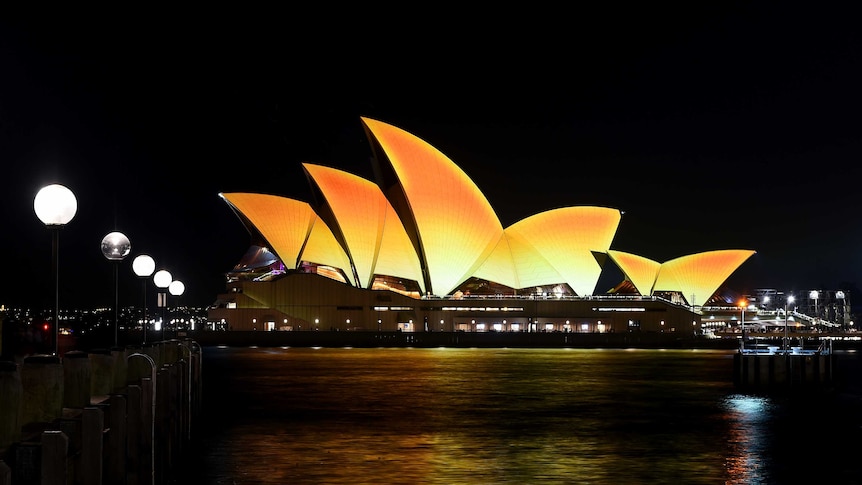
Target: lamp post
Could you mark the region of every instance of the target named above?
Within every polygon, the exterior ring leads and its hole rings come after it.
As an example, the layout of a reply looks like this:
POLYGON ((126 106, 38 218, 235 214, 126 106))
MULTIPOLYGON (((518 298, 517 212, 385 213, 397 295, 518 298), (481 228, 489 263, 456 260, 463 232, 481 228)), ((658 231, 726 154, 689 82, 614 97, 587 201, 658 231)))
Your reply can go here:
POLYGON ((155 263, 152 257, 145 254, 141 254, 134 259, 132 265, 134 273, 142 280, 143 296, 143 314, 142 331, 143 335, 142 339, 142 343, 146 344, 147 330, 148 325, 147 318, 147 309, 146 288, 147 278, 152 275, 155 269, 155 263))
MULTIPOLYGON (((180 296, 184 293, 185 287, 183 283, 179 280, 174 280, 169 284, 168 290, 170 294, 176 297, 176 309, 178 312, 179 306, 179 300, 180 296)), ((178 325, 174 325, 175 329, 178 325)))
POLYGON ((106 258, 113 263, 113 271, 115 295, 114 302, 114 347, 118 347, 118 306, 118 267, 120 262, 129 254, 131 247, 129 239, 122 232, 111 232, 104 237, 101 242, 101 251, 106 258))
POLYGON ((835 299, 839 302, 836 304, 842 306, 836 308, 835 314, 836 318, 841 318, 841 323, 842 331, 847 331, 846 322, 847 312, 845 312, 845 308, 844 303, 845 295, 843 291, 840 290, 835 293, 835 299))
POLYGON ((53 346, 54 355, 59 356, 59 267, 58 263, 59 243, 59 230, 74 218, 77 211, 77 201, 72 191, 63 185, 53 184, 40 189, 34 199, 34 209, 37 216, 52 232, 52 263, 55 297, 53 312, 54 338, 53 346))
POLYGON ((742 338, 741 347, 744 353, 745 347, 745 335, 744 314, 747 301, 743 300, 739 304, 741 311, 741 328, 742 338))
POLYGON ((156 272, 153 276, 153 283, 161 290, 158 295, 158 307, 162 308, 162 314, 160 328, 161 330, 162 340, 164 340, 164 326, 165 328, 164 318, 167 296, 166 290, 169 286, 172 280, 171 273, 163 269, 156 272))
POLYGON ((785 354, 786 352, 787 354, 788 346, 788 303, 792 303, 796 300, 792 294, 786 298, 785 303, 784 320, 785 318, 784 335, 784 344, 783 346, 785 354))
POLYGON ((809 293, 809 298, 814 300, 815 304, 815 325, 819 322, 820 318, 818 305, 819 291, 817 290, 811 290, 809 293))

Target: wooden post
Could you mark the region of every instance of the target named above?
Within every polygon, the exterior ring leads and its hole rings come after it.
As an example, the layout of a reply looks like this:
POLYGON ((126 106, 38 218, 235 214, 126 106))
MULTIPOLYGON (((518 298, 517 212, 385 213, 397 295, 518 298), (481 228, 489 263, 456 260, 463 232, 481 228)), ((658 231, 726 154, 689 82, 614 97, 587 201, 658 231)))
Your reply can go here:
POLYGON ((76 350, 66 352, 62 358, 64 381, 63 387, 64 391, 63 407, 70 408, 77 408, 82 409, 90 405, 91 389, 92 382, 89 354, 86 352, 76 350))
POLYGON ((125 484, 124 474, 126 467, 127 420, 127 403, 125 395, 114 394, 109 397, 109 408, 108 425, 110 430, 108 436, 108 448, 105 454, 105 458, 107 465, 105 469, 105 481, 109 484, 125 484))
POLYGON ((54 430, 43 431, 41 438, 41 485, 67 485, 68 455, 69 441, 67 436, 63 432, 54 430))
POLYGON ((11 470, 7 464, 0 459, 0 485, 12 485, 12 475, 11 470))
POLYGON ((22 396, 23 391, 21 378, 17 363, 13 362, 0 361, 0 407, 0 450, 5 450, 14 442, 20 441, 21 435, 22 396))
POLYGON ((22 426, 34 423, 49 423, 62 416, 64 392, 64 379, 62 365, 59 356, 35 355, 25 358, 20 371, 23 391, 22 403, 26 403, 22 408, 22 426))
POLYGON ((82 485, 101 485, 103 476, 103 442, 104 420, 103 411, 97 407, 87 407, 83 409, 82 420, 81 453, 77 474, 82 485))
POLYGON ((141 455, 141 451, 143 440, 143 434, 149 430, 144 425, 142 388, 138 385, 131 385, 127 386, 127 409, 126 460, 127 465, 126 482, 129 485, 136 485, 149 482, 143 480, 147 475, 143 472, 144 468, 142 464, 141 455))

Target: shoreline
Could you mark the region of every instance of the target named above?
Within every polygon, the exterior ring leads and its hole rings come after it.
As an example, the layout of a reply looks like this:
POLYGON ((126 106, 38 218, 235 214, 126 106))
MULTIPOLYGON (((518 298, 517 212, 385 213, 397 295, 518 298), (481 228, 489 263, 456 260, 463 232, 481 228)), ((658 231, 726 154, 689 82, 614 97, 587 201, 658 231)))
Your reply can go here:
MULTIPOLYGON (((325 347, 448 347, 511 348, 628 348, 713 349, 734 350, 740 348, 740 339, 736 337, 712 338, 674 333, 569 333, 551 332, 547 333, 509 332, 423 332, 419 333, 356 331, 318 331, 296 332, 231 331, 227 332, 200 331, 171 333, 167 338, 190 338, 202 346, 325 347)), ((803 337, 805 348, 817 348, 826 337, 832 339, 832 349, 862 349, 862 340, 839 340, 832 336, 806 336, 795 336, 793 342, 803 337)), ((781 346, 782 337, 767 338, 758 336, 746 340, 746 345, 764 345, 764 341, 781 346)))

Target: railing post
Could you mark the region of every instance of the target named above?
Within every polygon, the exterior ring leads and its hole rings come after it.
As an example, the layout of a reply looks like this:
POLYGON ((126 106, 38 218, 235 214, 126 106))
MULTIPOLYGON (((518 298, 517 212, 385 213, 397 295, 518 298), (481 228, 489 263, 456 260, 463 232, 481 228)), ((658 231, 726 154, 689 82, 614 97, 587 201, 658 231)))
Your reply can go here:
POLYGON ((186 408, 183 414, 184 418, 183 422, 184 426, 184 432, 186 440, 191 440, 191 425, 192 403, 192 351, 190 347, 181 341, 179 344, 182 350, 188 351, 188 359, 186 363, 187 371, 185 374, 182 388, 183 394, 186 398, 186 408))
POLYGON ((69 439, 62 431, 54 430, 47 430, 42 433, 41 438, 41 485, 66 485, 68 481, 67 473, 68 467, 67 461, 68 457, 69 439))
POLYGON ((0 361, 0 396, 3 396, 0 400, 0 450, 4 450, 21 439, 21 424, 23 387, 18 366, 15 362, 0 361))
POLYGON ((138 485, 145 475, 143 471, 141 446, 143 445, 143 436, 145 423, 143 405, 143 393, 142 386, 138 385, 127 385, 128 398, 127 407, 127 414, 126 455, 126 464, 127 470, 125 474, 127 485, 138 485))
POLYGON ((12 474, 11 469, 4 461, 0 460, 0 485, 12 485, 12 474))
POLYGON ((149 459, 149 472, 150 478, 149 482, 153 485, 155 484, 155 422, 156 408, 157 388, 156 384, 157 380, 157 372, 155 362, 151 356, 141 353, 133 353, 127 357, 127 362, 133 358, 136 357, 145 359, 150 366, 151 375, 149 384, 150 386, 149 393, 142 384, 143 395, 144 400, 149 399, 151 405, 149 413, 145 413, 145 423, 150 425, 150 427, 148 435, 143 436, 148 445, 149 459))
POLYGON ((105 457, 107 464, 105 471, 105 482, 109 484, 120 484, 125 483, 124 474, 127 462, 126 457, 127 429, 128 429, 127 420, 129 415, 127 411, 127 396, 120 394, 112 394, 109 399, 109 413, 107 420, 110 429, 105 457))
POLYGON ((49 423, 62 416, 64 393, 64 373, 61 360, 58 356, 35 355, 25 358, 20 371, 23 392, 22 403, 26 403, 22 408, 21 425, 26 426, 32 423, 49 423))
POLYGON ((81 483, 98 485, 102 483, 103 475, 103 455, 104 441, 103 437, 104 423, 104 412, 97 407, 85 407, 82 413, 82 426, 80 468, 76 471, 81 483))

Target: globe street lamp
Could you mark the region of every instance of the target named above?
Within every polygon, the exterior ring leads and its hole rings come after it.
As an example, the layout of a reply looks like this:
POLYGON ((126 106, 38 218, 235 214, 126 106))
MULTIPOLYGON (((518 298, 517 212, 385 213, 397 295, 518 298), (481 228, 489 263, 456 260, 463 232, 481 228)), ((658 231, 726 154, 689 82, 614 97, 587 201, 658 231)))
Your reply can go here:
POLYGON ((844 310, 844 302, 845 296, 844 292, 839 290, 835 294, 836 300, 840 300, 839 305, 840 303, 842 310, 840 314, 836 312, 836 316, 841 315, 842 332, 847 330, 846 323, 846 313, 844 310))
POLYGON ((122 232, 111 232, 104 237, 101 242, 101 251, 106 258, 113 263, 113 272, 115 291, 114 314, 114 347, 118 347, 118 267, 120 262, 129 254, 131 247, 129 239, 122 232))
POLYGON ((52 265, 54 281, 55 298, 53 311, 54 339, 53 346, 55 355, 59 356, 59 267, 58 263, 59 241, 59 230, 73 219, 77 211, 77 201, 72 191, 63 185, 53 184, 44 187, 39 190, 34 200, 34 209, 37 216, 52 232, 52 265))
POLYGON ((167 295, 165 291, 169 286, 172 280, 172 275, 166 270, 163 269, 156 272, 153 277, 154 284, 161 289, 158 295, 158 307, 162 308, 162 313, 160 327, 162 338, 164 341, 164 329, 165 325, 164 321, 164 317, 167 295))
POLYGON ((815 326, 820 319, 818 304, 819 292, 816 290, 811 290, 809 293, 809 299, 813 299, 815 303, 815 326))
POLYGON ((741 329, 742 337, 741 346, 743 353, 745 350, 745 335, 744 314, 747 302, 748 301, 742 300, 739 304, 741 311, 741 329))
POLYGON ((787 354, 788 346, 788 303, 792 303, 796 300, 792 294, 786 298, 785 303, 785 308, 784 315, 785 319, 784 334, 784 350, 787 354))
POLYGON ((145 254, 140 254, 133 261, 132 266, 134 273, 142 280, 143 296, 143 311, 142 334, 143 332, 142 342, 146 344, 147 329, 148 325, 147 318, 147 309, 146 288, 147 278, 152 275, 155 269, 155 263, 152 257, 145 254))
MULTIPOLYGON (((176 297, 176 304, 177 310, 179 307, 179 297, 184 293, 185 287, 183 283, 179 280, 174 280, 169 284, 168 290, 170 294, 176 297)), ((176 324, 173 326, 176 328, 176 324)))

